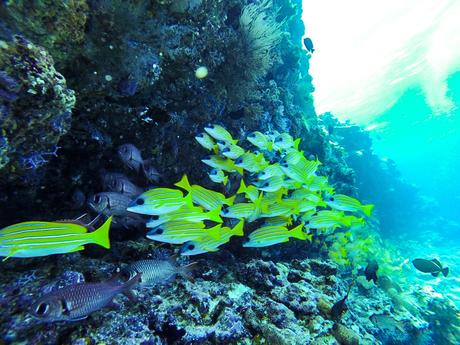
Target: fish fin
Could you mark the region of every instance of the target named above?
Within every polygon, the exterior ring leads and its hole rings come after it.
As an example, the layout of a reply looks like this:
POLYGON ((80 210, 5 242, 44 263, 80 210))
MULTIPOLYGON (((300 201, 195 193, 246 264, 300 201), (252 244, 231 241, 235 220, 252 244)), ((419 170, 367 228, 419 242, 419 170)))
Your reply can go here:
POLYGON ((443 271, 441 271, 444 277, 447 277, 449 272, 449 268, 447 267, 446 267, 441 270, 443 271))
POLYGON ((84 246, 79 246, 77 247, 72 249, 66 252, 66 253, 70 253, 79 251, 84 250, 84 246))
POLYGON ((223 221, 221 217, 220 218, 221 207, 218 207, 213 210, 209 211, 210 212, 205 213, 209 220, 213 221, 217 223, 222 223, 223 221))
POLYGON ((273 142, 269 141, 267 145, 267 148, 270 153, 273 149, 273 142))
POLYGON ((363 213, 369 217, 371 216, 374 206, 373 204, 368 204, 370 205, 364 205, 362 208, 363 213))
POLYGON ((216 153, 216 156, 219 152, 219 148, 218 145, 214 145, 214 147, 212 149, 215 155, 216 153))
POLYGON ((208 236, 212 237, 214 239, 220 239, 220 234, 221 224, 219 224, 211 228, 205 230, 208 236))
POLYGON ((344 226, 349 227, 351 226, 351 223, 353 218, 350 216, 343 216, 341 220, 341 222, 344 226))
POLYGON ((228 182, 229 177, 228 176, 224 176, 223 181, 223 185, 226 186, 228 182))
POLYGON ((301 138, 297 138, 294 142, 293 145, 294 143, 294 147, 297 151, 301 140, 301 138))
POLYGON ((306 235, 303 231, 303 224, 301 224, 292 229, 288 232, 290 236, 301 240, 306 240, 306 235))
POLYGON ((244 168, 234 165, 234 169, 241 175, 245 174, 244 173, 244 168))
POLYGON ((179 256, 178 252, 177 254, 176 252, 175 254, 168 256, 167 260, 168 258, 168 262, 169 261, 174 264, 175 264, 179 256))
POLYGON ((440 261, 435 258, 436 259, 432 259, 431 261, 441 268, 442 268, 442 263, 441 265, 440 261))
POLYGON ((244 230, 243 232, 244 226, 244 221, 243 219, 235 225, 232 229, 232 235, 239 236, 244 236, 244 230))
POLYGON ((432 272, 431 275, 434 277, 438 277, 440 273, 440 271, 436 272, 432 272))
POLYGON ((67 321, 74 322, 83 320, 87 318, 89 316, 87 315, 85 316, 84 316, 77 318, 72 318, 67 320, 67 321))
POLYGON ((312 242, 313 238, 313 234, 311 233, 305 233, 305 237, 307 241, 308 240, 310 242, 312 242))
POLYGON ((138 272, 134 277, 129 280, 124 284, 122 292, 130 301, 134 302, 138 299, 137 298, 133 292, 132 289, 134 286, 140 282, 142 274, 141 272, 138 272))
POLYGON ((18 250, 18 248, 14 248, 12 249, 11 249, 7 256, 2 259, 2 262, 4 262, 14 255, 18 250))
POLYGON ((180 181, 174 184, 174 185, 183 189, 187 191, 190 191, 192 188, 189 182, 188 178, 186 174, 184 174, 180 181))
POLYGON ((242 194, 246 192, 247 191, 247 187, 243 179, 241 179, 239 189, 238 187, 237 194, 242 194))
POLYGON ((97 244, 107 249, 110 249, 110 241, 109 234, 110 226, 113 218, 111 215, 104 223, 101 227, 96 230, 96 231, 89 233, 90 237, 94 242, 93 243, 97 244))
POLYGON ((193 207, 193 202, 192 193, 190 192, 184 197, 185 205, 191 208, 193 207))
POLYGON ((225 200, 226 205, 231 206, 234 204, 234 201, 236 197, 236 195, 235 195, 231 197, 226 199, 225 200))
POLYGON ((180 267, 179 275, 180 273, 180 275, 188 280, 193 283, 194 281, 193 274, 192 276, 192 271, 196 269, 198 267, 197 264, 199 263, 195 262, 193 262, 185 266, 180 267))

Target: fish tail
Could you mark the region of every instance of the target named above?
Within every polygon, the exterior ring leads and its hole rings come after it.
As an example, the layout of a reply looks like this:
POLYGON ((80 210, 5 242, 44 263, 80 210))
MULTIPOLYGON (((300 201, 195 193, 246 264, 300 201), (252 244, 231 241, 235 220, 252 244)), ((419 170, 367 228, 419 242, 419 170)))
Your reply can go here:
POLYGON ((443 271, 441 271, 444 277, 447 277, 449 272, 449 268, 447 267, 446 267, 441 270, 443 271))
POLYGON ((186 174, 184 174, 182 178, 179 182, 175 183, 174 185, 183 189, 187 191, 190 191, 192 187, 191 186, 189 182, 188 178, 186 174))
POLYGON ((370 205, 364 205, 362 208, 363 213, 367 215, 369 217, 371 216, 374 206, 373 204, 368 204, 370 205))
POLYGON ((297 226, 289 231, 290 236, 301 240, 306 240, 306 235, 303 231, 303 224, 301 224, 297 226))
POLYGON ((240 185, 237 191, 237 194, 242 194, 246 192, 247 190, 247 185, 246 187, 245 183, 243 179, 241 179, 240 185))
POLYGON ((101 227, 96 230, 96 231, 89 233, 90 236, 94 242, 93 243, 97 244, 107 249, 111 248, 110 247, 110 242, 109 233, 110 227, 112 220, 113 216, 110 216, 104 223, 101 227))
POLYGON ((270 153, 273 149, 273 142, 269 141, 271 142, 268 142, 267 147, 267 148, 270 153))
POLYGON ((301 138, 297 138, 294 142, 294 147, 297 151, 301 140, 301 138))
POLYGON ((122 292, 130 301, 135 302, 137 299, 136 295, 133 293, 132 288, 137 284, 140 282, 142 274, 143 273, 139 272, 136 275, 125 283, 122 289, 122 292))
POLYGON ((206 216, 211 220, 218 223, 222 223, 223 221, 221 217, 220 218, 221 207, 219 207, 206 213, 206 216))
POLYGON ((212 147, 213 153, 217 155, 219 153, 219 149, 218 145, 214 145, 213 149, 212 147))
POLYGON ((244 236, 243 227, 244 229, 244 220, 241 220, 237 225, 236 224, 232 230, 232 234, 236 236, 244 236))
POLYGON ((235 165, 234 168, 240 175, 243 175, 244 173, 244 169, 241 167, 235 165))
POLYGON ((234 201, 236 197, 236 195, 233 196, 229 198, 225 199, 225 204, 229 206, 232 206, 234 203, 234 201))
POLYGON ((198 262, 194 262, 182 267, 180 267, 179 272, 179 274, 188 280, 192 282, 194 282, 194 279, 192 273, 197 267, 198 262))
POLYGON ((193 208, 193 200, 191 192, 190 192, 184 197, 185 205, 191 208, 192 206, 193 208))
POLYGON ((229 180, 228 176, 224 176, 223 183, 224 186, 226 186, 228 182, 228 178, 229 180))

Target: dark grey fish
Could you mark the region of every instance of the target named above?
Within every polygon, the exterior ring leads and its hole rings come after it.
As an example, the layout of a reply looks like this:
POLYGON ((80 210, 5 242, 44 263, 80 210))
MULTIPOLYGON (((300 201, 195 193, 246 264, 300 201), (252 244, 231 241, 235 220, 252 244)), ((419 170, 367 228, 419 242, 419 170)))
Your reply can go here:
POLYGON ((113 215, 116 216, 124 216, 130 214, 127 210, 128 205, 131 203, 132 198, 124 194, 112 192, 101 192, 103 193, 98 193, 88 198, 88 206, 96 212, 101 213, 107 216, 113 215))
POLYGON ((138 172, 143 165, 143 159, 139 150, 132 144, 124 144, 120 146, 119 145, 118 152, 119 156, 123 163, 128 167, 138 172))
POLYGON ((130 214, 120 217, 116 217, 113 221, 117 224, 119 224, 124 228, 128 230, 131 229, 136 229, 145 228, 145 223, 146 223, 145 219, 141 216, 137 214, 130 214))
POLYGON ((335 303, 334 304, 331 309, 330 313, 333 320, 339 320, 342 316, 348 309, 347 303, 346 303, 351 290, 355 282, 355 278, 354 277, 348 288, 346 295, 341 299, 335 303))
POLYGON ((152 159, 149 159, 144 161, 143 167, 143 171, 147 179, 151 182, 158 183, 162 176, 154 166, 154 163, 152 159))
POLYGON ((143 193, 144 190, 133 183, 127 178, 124 176, 113 176, 110 181, 107 187, 107 190, 111 192, 116 192, 124 194, 128 196, 133 197, 137 196, 143 193))
POLYGON ((446 278, 449 272, 449 268, 447 267, 443 268, 441 263, 436 259, 429 260, 423 259, 414 259, 412 262, 415 268, 420 271, 424 273, 431 273, 432 276, 437 277, 441 272, 446 278))
POLYGON ((71 207, 76 210, 80 209, 85 205, 86 197, 84 193, 79 189, 77 189, 72 193, 71 202, 71 207))
POLYGON ((139 283, 143 287, 150 287, 167 283, 174 279, 178 274, 181 275, 187 279, 192 280, 191 271, 195 268, 196 262, 185 266, 178 266, 176 260, 178 255, 176 255, 163 259, 141 260, 133 263, 125 269, 131 279, 138 274, 142 272, 142 277, 139 283))
POLYGON ((365 275, 367 281, 373 280, 374 284, 378 283, 377 282, 377 272, 379 268, 378 263, 374 260, 370 260, 364 271, 364 275, 365 275))
POLYGON ((107 306, 117 294, 123 293, 132 300, 133 296, 130 290, 138 283, 141 277, 140 272, 128 281, 124 283, 120 282, 117 276, 106 282, 98 283, 83 283, 70 285, 52 292, 43 296, 31 306, 30 312, 35 317, 47 322, 62 321, 74 321, 84 319, 91 313, 107 306))
POLYGON ((103 170, 100 173, 102 185, 104 190, 109 190, 111 185, 113 185, 114 181, 114 180, 121 179, 128 179, 128 178, 125 174, 121 173, 114 172, 110 172, 103 170))

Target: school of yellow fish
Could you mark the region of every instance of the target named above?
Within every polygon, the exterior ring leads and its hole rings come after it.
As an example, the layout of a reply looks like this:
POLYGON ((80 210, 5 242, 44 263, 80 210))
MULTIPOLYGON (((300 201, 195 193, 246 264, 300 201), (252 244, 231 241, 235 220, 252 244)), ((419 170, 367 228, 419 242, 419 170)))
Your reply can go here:
POLYGON ((228 197, 221 193, 198 185, 191 184, 186 175, 174 185, 181 189, 169 188, 154 188, 138 196, 131 204, 127 211, 153 216, 146 224, 151 230, 146 234, 148 238, 157 241, 182 245, 180 251, 181 255, 193 255, 216 251, 233 236, 245 236, 244 229, 245 224, 257 221, 261 224, 246 237, 243 247, 264 247, 288 241, 292 238, 312 241, 312 229, 319 231, 364 224, 364 216, 371 216, 373 205, 363 205, 358 200, 342 194, 335 194, 326 177, 317 175, 317 170, 321 163, 316 159, 309 161, 298 148, 300 139, 295 140, 287 133, 270 133, 252 132, 246 137, 255 150, 244 150, 224 127, 215 124, 204 127, 204 131, 195 137, 198 143, 212 153, 201 161, 213 169, 208 174, 210 179, 217 184, 227 185, 232 174, 240 176, 240 185, 235 196, 228 197), (223 218, 232 218, 238 221, 232 228, 223 226, 223 218), (209 221, 215 224, 207 227, 204 221, 209 221))
MULTIPOLYGON (((208 175, 212 182, 226 186, 231 181, 240 180, 236 194, 230 197, 216 191, 191 183, 186 175, 174 185, 178 188, 153 188, 137 196, 126 209, 130 212, 151 216, 146 225, 148 229, 147 238, 157 241, 182 245, 180 251, 181 255, 194 255, 218 250, 220 246, 230 241, 232 236, 245 236, 244 226, 255 221, 254 229, 243 243, 243 247, 264 247, 288 241, 292 238, 312 241, 313 232, 329 231, 341 227, 350 227, 364 223, 364 216, 371 216, 373 205, 363 205, 358 200, 342 194, 336 194, 325 176, 318 176, 317 171, 321 163, 316 159, 307 159, 298 148, 300 139, 295 140, 287 133, 276 132, 265 134, 256 131, 249 134, 246 139, 255 150, 244 150, 224 127, 215 124, 204 127, 205 131, 195 137, 198 143, 213 154, 202 159, 203 163, 212 168, 208 175), (228 219, 227 223, 233 223, 232 227, 224 226, 223 218, 228 219), (216 225, 207 226, 211 222, 216 225)), ((111 216, 98 231, 90 232, 93 223, 83 224, 79 220, 51 222, 26 222, 13 225, 0 230, 0 257, 30 257, 72 252, 82 250, 87 243, 96 243, 106 248, 110 247, 108 233, 111 216)))

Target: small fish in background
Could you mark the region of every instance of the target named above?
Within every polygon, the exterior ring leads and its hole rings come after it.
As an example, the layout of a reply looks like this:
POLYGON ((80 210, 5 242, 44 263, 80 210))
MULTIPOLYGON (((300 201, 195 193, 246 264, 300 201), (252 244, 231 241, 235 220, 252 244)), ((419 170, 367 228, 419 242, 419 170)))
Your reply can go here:
POLYGON ((96 217, 90 224, 83 224, 79 220, 57 221, 53 222, 35 221, 23 222, 6 227, 0 230, 0 255, 5 257, 3 261, 11 257, 34 257, 68 253, 79 251, 84 249, 84 245, 92 243, 110 249, 109 231, 112 219, 110 216, 100 228, 92 232, 88 231, 99 217, 96 217))
POLYGON ((268 136, 267 136, 260 132, 256 131, 251 133, 247 136, 247 140, 251 143, 258 148, 262 150, 272 151, 273 147, 273 143, 268 136))
POLYGON ((35 317, 45 322, 66 321, 76 321, 84 319, 90 314, 103 308, 109 305, 115 296, 122 293, 132 300, 136 299, 130 290, 141 280, 141 273, 139 273, 124 283, 120 282, 117 275, 108 281, 99 283, 81 283, 67 286, 40 297, 30 308, 30 313, 35 317))
POLYGON ((228 182, 228 178, 222 170, 214 168, 208 174, 208 175, 213 182, 217 183, 221 183, 225 186, 226 186, 228 182))
POLYGON ((210 124, 206 126, 205 125, 204 129, 207 133, 215 139, 224 141, 230 144, 235 144, 239 141, 234 139, 233 139, 232 135, 223 127, 219 125, 215 124, 210 124))
POLYGON ((373 204, 365 205, 361 204, 357 199, 341 194, 336 194, 326 197, 324 201, 332 208, 337 210, 353 212, 363 212, 366 216, 370 217, 374 206, 373 204))
POLYGON ((180 275, 188 280, 193 281, 193 277, 191 273, 196 267, 197 263, 194 262, 184 266, 178 266, 177 259, 178 255, 175 255, 167 257, 162 257, 158 253, 158 257, 154 259, 142 260, 132 263, 121 272, 127 272, 131 280, 138 275, 141 274, 139 285, 144 288, 149 288, 158 285, 166 284, 174 280, 178 274, 180 275))
POLYGON ((118 224, 119 225, 125 229, 129 230, 130 229, 141 229, 145 228, 145 219, 141 216, 140 215, 131 213, 127 215, 119 217, 115 217, 114 220, 114 224, 118 224))
POLYGON ((404 323, 400 321, 395 320, 392 316, 384 314, 373 314, 369 318, 374 325, 380 329, 392 332, 400 331, 398 332, 406 332, 404 328, 404 323))
POLYGON ((304 45, 307 51, 311 53, 313 53, 315 51, 312 40, 310 38, 306 37, 303 40, 304 45))
POLYGON ((71 199, 71 208, 75 210, 77 210, 81 209, 85 205, 86 199, 86 197, 82 190, 76 188, 72 194, 71 199))
POLYGON ((371 281, 372 280, 376 285, 378 280, 377 273, 379 266, 376 260, 370 260, 365 268, 363 270, 362 268, 358 270, 358 276, 365 276, 365 277, 367 281, 371 281))
POLYGON ((118 216, 124 216, 128 214, 127 207, 132 202, 132 197, 124 194, 113 192, 102 192, 96 194, 89 197, 87 201, 89 207, 96 212, 109 216, 111 215, 118 216))
POLYGON ((142 193, 143 189, 139 187, 130 181, 126 176, 120 175, 113 175, 108 182, 106 187, 108 192, 114 192, 123 194, 130 197, 134 197, 142 193))
POLYGON ((140 151, 132 144, 123 144, 118 147, 118 154, 123 163, 129 168, 134 170, 137 172, 139 172, 144 162, 140 151))
POLYGON ((213 138, 206 133, 200 133, 195 136, 196 141, 205 149, 214 151, 214 153, 217 153, 218 149, 218 147, 215 142, 213 138))
POLYGON ((158 183, 162 177, 162 176, 156 168, 155 168, 153 159, 146 159, 148 160, 144 160, 142 167, 145 176, 148 180, 150 182, 154 183, 158 183))
POLYGON ((436 277, 441 273, 442 273, 444 277, 448 277, 449 269, 450 268, 446 267, 443 268, 441 263, 436 259, 429 260, 423 259, 414 259, 412 262, 415 268, 421 272, 425 273, 429 273, 433 276, 436 277))
POLYGON ((264 247, 269 246, 280 243, 288 242, 290 237, 293 237, 302 240, 306 240, 308 235, 303 232, 303 225, 301 224, 290 230, 285 227, 279 226, 264 226, 254 231, 249 235, 247 240, 243 243, 243 247, 264 247))
POLYGON ((230 144, 222 149, 222 155, 228 158, 232 159, 236 159, 238 158, 245 153, 245 150, 239 146, 234 144, 230 144))
POLYGON ((190 193, 184 197, 183 192, 177 189, 163 188, 153 188, 141 194, 129 204, 127 211, 147 215, 159 215, 175 211, 186 205, 193 208, 192 197, 190 193))

